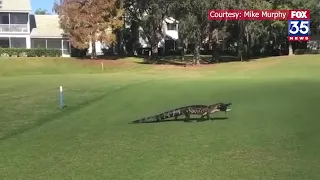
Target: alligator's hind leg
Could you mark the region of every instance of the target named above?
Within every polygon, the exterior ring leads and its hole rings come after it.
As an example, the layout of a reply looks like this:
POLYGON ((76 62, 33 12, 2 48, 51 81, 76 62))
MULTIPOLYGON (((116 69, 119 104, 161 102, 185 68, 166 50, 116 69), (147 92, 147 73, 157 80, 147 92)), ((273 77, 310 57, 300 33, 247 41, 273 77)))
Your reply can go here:
MULTIPOLYGON (((179 116, 181 116, 183 114, 181 110, 179 109, 180 110, 175 110, 173 113, 174 120, 177 120, 179 116)), ((172 117, 172 116, 171 115, 171 117, 172 117)))
POLYGON ((185 122, 189 122, 190 120, 190 115, 191 114, 187 113, 185 115, 185 122))

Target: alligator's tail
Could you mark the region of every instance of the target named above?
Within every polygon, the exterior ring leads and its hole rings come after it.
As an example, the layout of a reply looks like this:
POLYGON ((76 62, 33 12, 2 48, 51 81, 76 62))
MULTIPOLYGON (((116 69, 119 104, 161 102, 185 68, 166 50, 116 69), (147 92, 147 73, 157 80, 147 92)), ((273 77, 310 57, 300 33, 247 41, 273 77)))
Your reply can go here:
POLYGON ((132 124, 135 123, 147 123, 158 122, 162 120, 176 116, 178 116, 182 114, 182 113, 181 109, 175 109, 170 111, 169 111, 153 116, 146 117, 141 119, 136 120, 131 122, 132 124))

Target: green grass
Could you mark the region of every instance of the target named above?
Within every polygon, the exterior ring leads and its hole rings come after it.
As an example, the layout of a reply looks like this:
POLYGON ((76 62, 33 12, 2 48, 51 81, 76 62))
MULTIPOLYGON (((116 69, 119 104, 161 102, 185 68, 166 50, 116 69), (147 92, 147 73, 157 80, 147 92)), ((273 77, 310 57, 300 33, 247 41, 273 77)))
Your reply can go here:
POLYGON ((129 60, 129 66, 105 66, 105 72, 101 73, 100 64, 87 64, 69 59, 39 59, 34 61, 12 59, 0 61, 0 144, 0 179, 46 180, 69 179, 129 179, 145 180, 182 179, 247 180, 251 179, 270 180, 313 180, 320 179, 318 171, 320 167, 320 113, 319 109, 320 91, 320 56, 296 56, 294 57, 271 58, 247 63, 228 63, 199 68, 177 68, 136 64, 129 60), (221 113, 212 116, 217 117, 228 117, 228 119, 186 123, 182 122, 167 122, 148 124, 127 124, 131 121, 188 104, 211 104, 220 101, 233 103, 232 111, 226 115, 221 113), (59 111, 58 86, 64 85, 66 109, 59 111))

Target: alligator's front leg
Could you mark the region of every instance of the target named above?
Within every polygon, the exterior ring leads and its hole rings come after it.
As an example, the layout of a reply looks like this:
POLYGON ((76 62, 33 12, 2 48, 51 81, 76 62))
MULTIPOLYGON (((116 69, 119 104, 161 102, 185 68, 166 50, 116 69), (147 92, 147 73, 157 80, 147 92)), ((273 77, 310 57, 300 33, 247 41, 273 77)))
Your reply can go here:
POLYGON ((200 118, 200 120, 197 120, 199 121, 202 120, 200 121, 204 121, 204 116, 207 116, 208 118, 208 112, 206 112, 202 114, 200 118))
POLYGON ((208 113, 206 114, 207 120, 210 120, 210 114, 208 113))

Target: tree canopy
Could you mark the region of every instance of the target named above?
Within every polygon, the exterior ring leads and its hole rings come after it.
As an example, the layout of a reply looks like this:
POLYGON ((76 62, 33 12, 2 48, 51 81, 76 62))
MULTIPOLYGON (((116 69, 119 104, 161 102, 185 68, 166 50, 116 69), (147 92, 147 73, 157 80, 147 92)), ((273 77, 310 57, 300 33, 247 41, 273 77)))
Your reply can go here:
POLYGON ((320 19, 319 15, 320 11, 319 0, 245 0, 227 0, 223 1, 213 0, 126 0, 122 2, 121 0, 63 0, 55 9, 59 14, 61 21, 61 27, 68 32, 73 46, 80 48, 88 48, 90 42, 97 40, 110 44, 116 40, 115 31, 120 29, 123 25, 122 17, 125 11, 126 18, 130 20, 130 42, 135 52, 141 30, 151 47, 152 57, 158 56, 158 44, 165 38, 164 27, 164 20, 168 17, 172 17, 177 20, 178 24, 179 38, 179 44, 182 54, 191 49, 194 56, 194 63, 198 65, 200 52, 203 49, 209 49, 212 54, 212 60, 216 60, 222 50, 222 43, 226 43, 229 49, 234 49, 240 59, 244 60, 259 56, 269 55, 282 46, 292 47, 296 47, 298 43, 287 43, 287 21, 212 21, 208 20, 207 15, 209 9, 246 9, 250 10, 265 9, 309 9, 311 12, 311 32, 314 34, 319 34, 320 19))
MULTIPOLYGON (((70 39, 72 46, 79 49, 84 49, 89 48, 90 42, 94 42, 99 41, 107 45, 113 44, 116 40, 115 30, 123 26, 123 8, 121 0, 65 0, 60 4, 56 4, 55 8, 59 15, 60 19, 60 24, 62 28, 66 31, 70 39)), ((92 58, 96 58, 96 50, 95 43, 91 43, 92 45, 92 58)))
POLYGON ((49 10, 39 8, 35 10, 35 14, 38 15, 42 15, 51 14, 47 11, 49 10))

